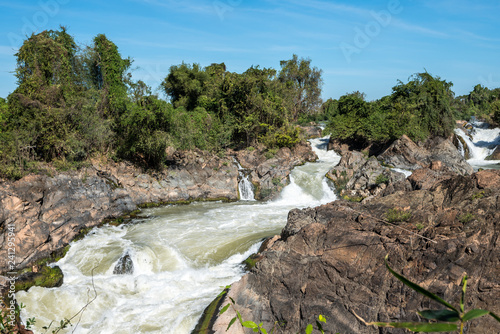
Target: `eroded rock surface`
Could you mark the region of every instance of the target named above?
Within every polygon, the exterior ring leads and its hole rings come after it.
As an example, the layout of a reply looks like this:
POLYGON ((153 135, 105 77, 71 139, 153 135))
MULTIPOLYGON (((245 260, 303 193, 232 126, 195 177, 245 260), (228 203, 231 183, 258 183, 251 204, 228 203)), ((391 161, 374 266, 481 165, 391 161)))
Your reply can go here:
POLYGON ((412 170, 424 167, 429 167, 433 161, 440 161, 454 172, 463 175, 469 175, 473 173, 473 169, 465 160, 451 140, 439 137, 429 139, 424 145, 418 145, 405 135, 404 135, 393 143, 382 153, 377 157, 386 163, 395 167, 412 170))
MULTIPOLYGON (((261 254, 262 259, 253 270, 232 286, 229 294, 236 302, 236 307, 244 319, 263 323, 268 330, 277 322, 275 333, 300 333, 321 314, 327 317, 326 331, 330 333, 403 333, 403 330, 379 329, 365 326, 354 314, 358 315, 368 321, 418 321, 416 310, 441 307, 401 284, 387 270, 382 259, 389 253, 389 262, 395 270, 456 305, 460 297, 460 282, 465 272, 469 277, 466 309, 481 308, 500 313, 500 175, 500 171, 488 171, 477 172, 471 176, 454 176, 414 191, 399 192, 383 197, 377 197, 366 203, 354 203, 338 201, 315 208, 293 210, 289 213, 288 222, 279 239, 261 254), (405 221, 386 223, 389 211, 412 213, 405 221)), ((467 326, 467 333, 500 333, 500 324, 489 316, 471 321, 467 326)), ((228 322, 234 315, 230 309, 224 316, 216 319, 212 330, 216 333, 225 333, 228 322)), ((251 333, 234 324, 230 333, 251 333)))

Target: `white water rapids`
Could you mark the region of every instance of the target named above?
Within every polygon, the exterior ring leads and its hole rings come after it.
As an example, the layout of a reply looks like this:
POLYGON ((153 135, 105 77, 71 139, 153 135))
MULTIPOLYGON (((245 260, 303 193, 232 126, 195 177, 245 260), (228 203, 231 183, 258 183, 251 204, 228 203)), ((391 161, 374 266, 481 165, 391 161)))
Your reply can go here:
MULTIPOLYGON (((500 128, 490 128, 487 123, 476 121, 472 121, 471 124, 473 127, 469 135, 459 128, 455 129, 455 133, 462 138, 467 145, 469 150, 469 159, 466 161, 476 169, 481 168, 500 168, 499 164, 500 160, 485 160, 488 156, 492 154, 496 146, 500 145, 500 128)), ((462 154, 465 153, 462 147, 462 154)))
POLYGON ((84 312, 78 325, 79 317, 72 320, 73 326, 64 332, 106 334, 123 333, 190 333, 204 309, 226 285, 236 281, 244 274, 241 262, 258 248, 262 238, 278 234, 285 225, 288 211, 293 208, 312 207, 335 200, 336 195, 324 176, 327 171, 339 162, 340 158, 334 151, 326 152, 326 139, 317 139, 310 141, 320 160, 315 163, 308 163, 293 170, 290 184, 283 191, 280 198, 272 202, 242 201, 234 203, 196 203, 186 206, 173 206, 144 210, 142 218, 133 223, 117 227, 107 226, 94 230, 82 240, 72 243, 68 254, 56 264, 64 271, 64 283, 61 287, 49 289, 34 287, 27 292, 17 292, 18 302, 28 306, 22 312, 22 319, 36 317, 35 333, 44 333, 43 326, 48 326, 51 320, 58 321, 73 316, 93 297, 92 278, 98 296, 84 312), (126 252, 131 256, 134 268, 133 274, 117 275, 113 271, 118 261, 126 252))

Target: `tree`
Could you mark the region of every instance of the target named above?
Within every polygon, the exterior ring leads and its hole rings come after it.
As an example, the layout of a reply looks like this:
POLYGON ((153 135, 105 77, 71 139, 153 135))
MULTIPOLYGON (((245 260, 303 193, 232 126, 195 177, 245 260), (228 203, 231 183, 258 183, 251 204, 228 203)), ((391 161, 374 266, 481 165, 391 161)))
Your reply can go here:
POLYGON ((161 85, 175 107, 184 107, 188 110, 194 110, 198 105, 198 100, 201 95, 203 95, 208 77, 207 73, 197 64, 190 65, 183 63, 180 65, 171 66, 168 76, 164 80, 161 85))
POLYGON ((127 97, 127 87, 125 83, 125 74, 132 64, 132 60, 129 58, 123 59, 118 51, 118 47, 103 34, 99 34, 94 39, 92 66, 91 69, 94 86, 100 91, 101 99, 98 109, 105 117, 118 117, 126 110, 127 97))
POLYGON ((281 69, 278 75, 279 80, 283 84, 284 94, 289 101, 287 105, 291 113, 292 120, 295 121, 303 114, 313 114, 317 112, 322 102, 320 97, 321 93, 322 81, 321 75, 322 71, 315 67, 311 68, 311 60, 302 58, 300 59, 294 54, 291 60, 282 60, 280 63, 281 69))
POLYGON ((400 111, 402 114, 409 113, 415 116, 414 119, 418 119, 418 129, 414 128, 413 129, 407 128, 408 131, 413 133, 417 139, 424 139, 430 136, 438 136, 447 137, 451 135, 455 126, 454 117, 451 106, 454 98, 454 94, 451 90, 453 83, 442 80, 438 77, 434 77, 427 72, 414 74, 406 85, 400 81, 398 85, 394 87, 392 95, 393 105, 402 107, 400 111))

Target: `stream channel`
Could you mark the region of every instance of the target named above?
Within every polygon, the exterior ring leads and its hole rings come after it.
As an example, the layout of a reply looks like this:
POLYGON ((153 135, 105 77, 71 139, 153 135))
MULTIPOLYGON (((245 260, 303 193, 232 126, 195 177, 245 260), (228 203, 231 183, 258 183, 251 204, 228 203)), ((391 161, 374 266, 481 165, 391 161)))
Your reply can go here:
POLYGON ((129 334, 146 333, 190 333, 207 305, 222 291, 223 287, 239 280, 244 273, 242 261, 257 250, 263 238, 278 234, 285 225, 288 212, 293 208, 314 207, 337 199, 334 190, 325 177, 326 172, 338 163, 341 158, 333 151, 326 151, 327 138, 310 140, 313 148, 319 158, 317 162, 294 168, 290 177, 290 184, 284 188, 279 198, 273 201, 263 202, 254 201, 251 197, 234 203, 202 202, 185 205, 176 205, 143 210, 139 218, 128 224, 116 227, 107 226, 94 230, 82 240, 73 242, 66 256, 57 263, 64 273, 64 284, 58 288, 48 288, 33 287, 27 292, 22 291, 16 294, 19 303, 28 305, 22 312, 23 320, 36 317, 35 333, 46 333, 41 327, 48 326, 53 319, 52 330, 60 320, 72 317, 94 297, 94 286, 97 296, 81 315, 71 321, 73 326, 61 333, 129 334), (117 274, 117 263, 122 263, 120 270, 128 273, 117 274))

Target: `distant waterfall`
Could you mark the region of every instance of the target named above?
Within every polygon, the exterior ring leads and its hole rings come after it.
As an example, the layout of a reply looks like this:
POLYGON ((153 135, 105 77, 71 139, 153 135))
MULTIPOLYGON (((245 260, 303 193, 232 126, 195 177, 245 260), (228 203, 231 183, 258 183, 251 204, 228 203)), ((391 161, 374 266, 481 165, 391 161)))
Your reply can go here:
POLYGON ((239 174, 239 182, 238 187, 240 196, 240 200, 245 201, 255 201, 254 188, 253 184, 249 181, 249 175, 248 171, 241 166, 235 159, 236 164, 237 163, 239 174))
MULTIPOLYGON (((476 121, 472 121, 470 124, 474 127, 466 134, 464 130, 459 128, 455 129, 455 134, 460 137, 467 146, 469 154, 468 161, 472 166, 477 167, 488 168, 488 165, 493 165, 498 163, 498 161, 486 160, 489 155, 491 155, 497 145, 500 145, 500 128, 489 128, 489 124, 476 121)), ((459 148, 461 152, 465 155, 465 148, 459 148)))

